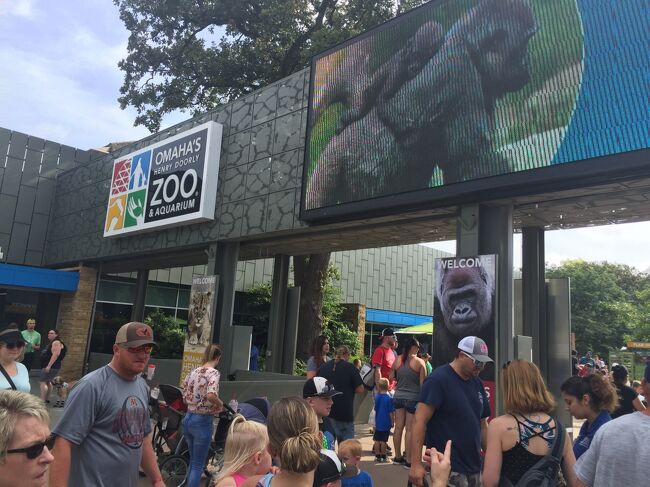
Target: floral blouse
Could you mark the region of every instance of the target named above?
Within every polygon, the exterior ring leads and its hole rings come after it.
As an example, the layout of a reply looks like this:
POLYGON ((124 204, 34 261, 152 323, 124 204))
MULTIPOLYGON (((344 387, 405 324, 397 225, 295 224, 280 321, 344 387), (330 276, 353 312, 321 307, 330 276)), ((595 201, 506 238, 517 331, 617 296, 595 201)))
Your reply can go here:
POLYGON ((208 367, 198 367, 191 372, 185 379, 183 385, 183 397, 184 401, 188 406, 188 411, 198 414, 206 414, 215 415, 221 410, 208 401, 206 396, 211 392, 218 396, 219 392, 219 384, 220 374, 218 370, 208 367))

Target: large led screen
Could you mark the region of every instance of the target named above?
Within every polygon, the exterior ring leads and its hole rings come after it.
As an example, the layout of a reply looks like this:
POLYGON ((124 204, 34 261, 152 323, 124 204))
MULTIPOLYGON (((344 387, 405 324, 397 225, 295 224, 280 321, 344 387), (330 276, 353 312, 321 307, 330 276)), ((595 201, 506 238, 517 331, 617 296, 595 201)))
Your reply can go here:
POLYGON ((649 83, 650 22, 645 0, 452 0, 431 2, 312 60, 308 140, 303 178, 302 217, 306 219, 344 213, 362 204, 389 207, 413 193, 424 194, 432 202, 452 186, 461 192, 473 182, 487 179, 497 187, 504 182, 504 174, 530 174, 529 182, 547 167, 650 148, 649 83))

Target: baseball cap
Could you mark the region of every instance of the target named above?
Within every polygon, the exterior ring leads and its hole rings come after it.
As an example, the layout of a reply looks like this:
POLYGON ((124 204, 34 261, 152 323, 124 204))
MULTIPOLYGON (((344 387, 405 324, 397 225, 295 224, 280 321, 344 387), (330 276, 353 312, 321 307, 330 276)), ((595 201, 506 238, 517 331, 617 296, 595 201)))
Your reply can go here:
POLYGON ((0 330, 0 342, 4 343, 17 342, 21 342, 26 343, 21 333, 18 329, 16 325, 12 323, 0 330))
POLYGON ((485 342, 481 338, 474 336, 469 336, 463 338, 458 344, 458 349, 472 356, 475 360, 486 363, 494 361, 488 356, 488 348, 485 342))
POLYGON ((303 398, 314 397, 333 397, 342 393, 340 391, 336 391, 333 385, 323 377, 317 376, 306 381, 303 387, 303 398))
POLYGON ((321 458, 320 462, 315 471, 314 476, 314 481, 313 485, 316 487, 322 486, 330 482, 334 482, 340 479, 351 477, 358 473, 356 469, 347 467, 333 450, 321 449, 320 454, 321 458))
POLYGON ((124 346, 125 347, 136 347, 149 344, 157 345, 153 338, 153 332, 150 326, 140 322, 130 322, 123 325, 118 331, 115 338, 115 344, 124 346))
POLYGON ((395 333, 393 329, 391 328, 386 328, 384 329, 383 329, 381 334, 379 335, 379 339, 381 339, 385 337, 395 337, 395 333))

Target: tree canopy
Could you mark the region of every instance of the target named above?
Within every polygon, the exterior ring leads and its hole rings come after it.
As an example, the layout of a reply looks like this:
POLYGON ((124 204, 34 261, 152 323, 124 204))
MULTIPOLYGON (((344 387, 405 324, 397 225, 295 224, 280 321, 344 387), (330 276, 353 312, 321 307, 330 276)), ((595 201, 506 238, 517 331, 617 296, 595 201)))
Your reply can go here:
POLYGON ((162 116, 180 108, 195 113, 210 109, 289 75, 307 66, 312 56, 424 2, 424 0, 131 0, 113 0, 119 9, 121 19, 129 32, 128 55, 118 65, 125 75, 119 100, 122 109, 132 105, 139 112, 134 125, 143 125, 153 132, 159 130, 162 116))
POLYGON ((571 289, 572 330, 576 336, 576 347, 581 354, 590 349, 606 356, 609 349, 619 349, 629 340, 650 341, 650 275, 640 272, 629 266, 604 262, 597 263, 580 260, 570 260, 546 269, 546 278, 569 278, 571 289))

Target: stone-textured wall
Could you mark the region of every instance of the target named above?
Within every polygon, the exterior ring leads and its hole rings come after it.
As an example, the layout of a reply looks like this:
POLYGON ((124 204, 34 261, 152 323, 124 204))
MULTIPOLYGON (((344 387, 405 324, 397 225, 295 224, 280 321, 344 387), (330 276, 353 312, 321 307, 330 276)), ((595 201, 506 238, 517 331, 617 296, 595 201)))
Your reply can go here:
POLYGON ((38 266, 42 264, 49 218, 53 206, 57 174, 87 164, 96 152, 77 149, 18 132, 0 128, 0 247, 4 255, 4 262, 38 266))
POLYGON ((44 262, 50 264, 75 262, 80 260, 178 248, 226 239, 238 239, 263 233, 294 229, 303 225, 298 219, 303 158, 307 118, 308 70, 303 70, 240 99, 140 141, 82 167, 58 176, 56 187, 56 199, 44 262), (115 158, 164 139, 208 120, 219 122, 224 126, 215 215, 214 221, 179 227, 141 235, 110 239, 103 238, 103 228, 113 162, 115 158))
POLYGON ((62 363, 61 375, 68 381, 80 378, 82 374, 84 363, 88 337, 88 328, 91 319, 95 301, 95 293, 97 274, 95 269, 87 267, 81 267, 76 269, 80 274, 79 286, 75 293, 65 293, 61 295, 57 323, 57 328, 63 341, 67 347, 66 356, 62 363))

